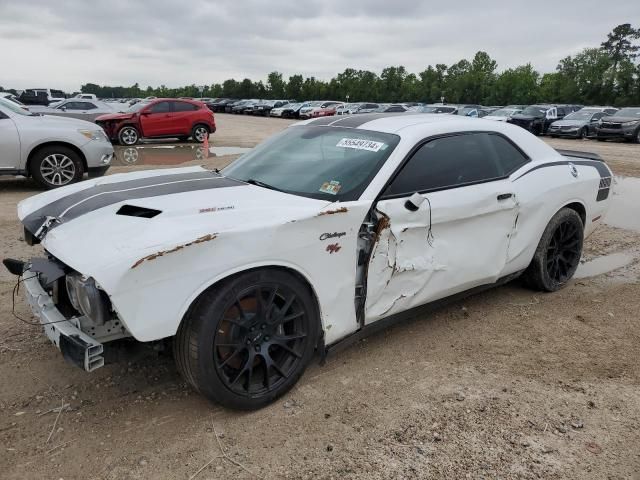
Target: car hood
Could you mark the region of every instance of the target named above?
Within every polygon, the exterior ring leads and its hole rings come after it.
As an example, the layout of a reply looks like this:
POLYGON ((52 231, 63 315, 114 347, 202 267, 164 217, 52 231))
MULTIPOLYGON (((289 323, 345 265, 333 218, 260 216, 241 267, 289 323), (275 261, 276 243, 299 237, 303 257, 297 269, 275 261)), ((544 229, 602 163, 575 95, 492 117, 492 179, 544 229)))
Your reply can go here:
POLYGON ((43 114, 35 116, 21 117, 21 119, 30 119, 28 120, 41 123, 48 128, 69 128, 88 129, 95 130, 99 128, 94 123, 70 117, 43 114))
POLYGON ((602 118, 603 122, 610 123, 622 123, 634 121, 639 121, 640 119, 638 116, 629 116, 631 117, 623 116, 617 116, 613 115, 615 116, 609 116, 602 118))
POLYGON ((126 120, 134 117, 136 115, 133 113, 109 113, 111 114, 106 114, 98 116, 95 120, 98 121, 121 120, 126 120))
POLYGON ((567 126, 580 127, 586 125, 588 122, 585 120, 575 120, 571 119, 569 120, 561 120, 555 121, 550 125, 555 126, 567 126))
POLYGON ((19 203, 18 215, 28 232, 39 235, 46 250, 71 267, 87 275, 92 275, 98 269, 123 262, 133 264, 138 258, 220 236, 230 231, 264 229, 271 225, 290 222, 316 215, 331 202, 306 198, 251 185, 225 177, 199 167, 188 167, 117 174, 72 185, 34 196, 19 203))

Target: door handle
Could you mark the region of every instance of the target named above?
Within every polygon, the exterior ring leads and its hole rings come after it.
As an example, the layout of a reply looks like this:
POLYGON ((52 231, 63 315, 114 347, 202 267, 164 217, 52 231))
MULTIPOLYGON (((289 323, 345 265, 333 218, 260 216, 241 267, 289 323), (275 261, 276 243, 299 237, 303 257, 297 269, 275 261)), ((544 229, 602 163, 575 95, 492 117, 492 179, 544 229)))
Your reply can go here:
POLYGON ((498 201, 502 201, 513 197, 515 195, 512 193, 504 193, 498 195, 497 198, 498 201))

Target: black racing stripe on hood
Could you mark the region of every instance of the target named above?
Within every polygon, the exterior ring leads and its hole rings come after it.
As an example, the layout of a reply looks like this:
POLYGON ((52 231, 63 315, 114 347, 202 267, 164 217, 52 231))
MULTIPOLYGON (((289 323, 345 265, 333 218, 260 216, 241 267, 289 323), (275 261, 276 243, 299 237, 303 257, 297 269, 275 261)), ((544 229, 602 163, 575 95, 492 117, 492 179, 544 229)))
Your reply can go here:
POLYGON ((248 184, 218 175, 211 172, 194 172, 185 174, 164 175, 135 180, 100 185, 69 195, 51 203, 30 214, 24 218, 23 223, 26 229, 34 235, 48 217, 56 217, 63 223, 95 210, 124 201, 195 191, 236 186, 244 186, 248 184))

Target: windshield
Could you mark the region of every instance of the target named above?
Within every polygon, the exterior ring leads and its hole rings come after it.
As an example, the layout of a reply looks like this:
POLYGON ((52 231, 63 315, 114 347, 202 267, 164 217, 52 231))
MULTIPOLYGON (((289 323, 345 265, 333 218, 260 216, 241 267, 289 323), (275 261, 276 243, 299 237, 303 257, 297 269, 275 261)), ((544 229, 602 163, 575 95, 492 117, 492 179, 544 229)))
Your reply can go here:
POLYGON ((564 117, 565 120, 590 120, 592 116, 597 112, 592 110, 590 111, 580 111, 574 112, 569 114, 564 117))
POLYGON ((333 201, 345 201, 357 199, 400 141, 397 135, 348 128, 313 126, 295 126, 287 129, 263 143, 228 167, 221 172, 226 176, 243 181, 256 180, 288 193, 318 199, 333 201))
POLYGON ((141 110, 148 105, 149 105, 149 102, 138 102, 131 106, 126 110, 126 113, 132 113, 137 112, 141 110))
POLYGON ((548 111, 548 107, 537 106, 533 105, 535 106, 529 106, 525 108, 522 112, 522 115, 535 116, 545 116, 547 109, 548 111))
POLYGON ((7 108, 10 111, 14 113, 26 116, 35 116, 35 115, 9 100, 5 98, 0 97, 0 106, 7 108))
POLYGON ((295 103, 291 104, 292 103, 285 105, 281 108, 290 109, 297 109, 299 108, 304 104, 300 103, 295 103))
POLYGON ((617 112, 616 112, 615 116, 624 117, 640 117, 640 108, 624 108, 617 112))

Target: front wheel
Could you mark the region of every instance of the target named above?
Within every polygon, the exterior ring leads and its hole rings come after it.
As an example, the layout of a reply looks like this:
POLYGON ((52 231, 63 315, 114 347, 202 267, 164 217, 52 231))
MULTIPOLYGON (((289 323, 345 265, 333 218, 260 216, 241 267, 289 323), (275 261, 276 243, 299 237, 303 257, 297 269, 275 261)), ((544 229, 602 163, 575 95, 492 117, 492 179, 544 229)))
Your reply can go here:
POLYGON ((30 172, 34 179, 41 185, 48 189, 56 188, 70 184, 79 181, 83 178, 84 170, 83 163, 78 154, 69 148, 61 146, 52 146, 43 148, 36 152, 33 156, 30 163, 30 172))
POLYGON ((292 274, 277 270, 257 270, 240 274, 204 292, 186 315, 174 339, 174 354, 179 371, 192 386, 208 398, 229 408, 245 410, 257 409, 267 405, 288 391, 300 378, 313 356, 319 332, 319 321, 316 304, 308 286, 292 274))
POLYGON ((583 127, 579 132, 578 137, 581 139, 583 139, 587 138, 588 134, 587 127, 583 127))
POLYGON ((580 215, 574 210, 567 208, 562 208, 549 222, 541 238, 533 258, 523 277, 526 283, 534 289, 550 292, 556 291, 563 287, 573 276, 578 267, 582 252, 584 236, 584 227, 580 215))
POLYGON ((202 144, 209 135, 209 131, 208 127, 204 125, 198 124, 193 127, 192 132, 192 136, 195 141, 202 144))
POLYGON ((125 126, 119 130, 118 135, 118 140, 121 145, 126 146, 132 146, 138 143, 140 138, 138 130, 132 126, 125 126))

